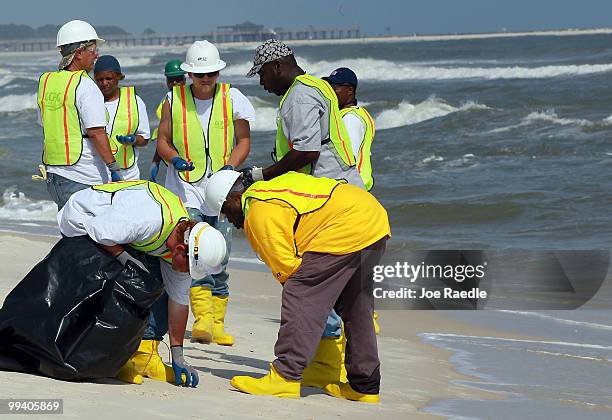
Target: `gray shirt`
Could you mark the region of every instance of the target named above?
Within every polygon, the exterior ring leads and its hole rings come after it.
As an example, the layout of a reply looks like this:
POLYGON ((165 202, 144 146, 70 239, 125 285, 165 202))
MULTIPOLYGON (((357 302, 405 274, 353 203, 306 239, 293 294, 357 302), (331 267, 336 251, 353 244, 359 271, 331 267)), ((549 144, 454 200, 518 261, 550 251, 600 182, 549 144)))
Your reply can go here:
POLYGON ((329 110, 327 102, 322 96, 317 89, 297 83, 291 90, 285 99, 280 110, 281 125, 286 136, 293 144, 293 149, 300 151, 319 151, 320 155, 314 164, 313 176, 347 180, 351 184, 365 188, 356 166, 348 167, 337 154, 331 141, 324 144, 321 143, 329 139, 329 110))

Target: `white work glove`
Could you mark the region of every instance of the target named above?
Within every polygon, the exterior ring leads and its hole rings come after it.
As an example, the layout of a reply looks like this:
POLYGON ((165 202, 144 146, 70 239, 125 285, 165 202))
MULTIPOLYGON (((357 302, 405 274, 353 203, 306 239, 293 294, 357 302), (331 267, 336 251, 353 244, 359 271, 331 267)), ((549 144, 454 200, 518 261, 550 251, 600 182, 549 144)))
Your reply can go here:
POLYGON ((116 257, 117 261, 119 261, 124 267, 129 260, 132 264, 134 264, 146 272, 149 273, 149 271, 143 263, 139 260, 130 255, 127 251, 124 251, 116 257))
POLYGON ((250 187, 255 182, 264 180, 263 173, 263 168, 254 166, 250 168, 244 168, 239 171, 242 173, 243 178, 242 182, 245 188, 250 187))

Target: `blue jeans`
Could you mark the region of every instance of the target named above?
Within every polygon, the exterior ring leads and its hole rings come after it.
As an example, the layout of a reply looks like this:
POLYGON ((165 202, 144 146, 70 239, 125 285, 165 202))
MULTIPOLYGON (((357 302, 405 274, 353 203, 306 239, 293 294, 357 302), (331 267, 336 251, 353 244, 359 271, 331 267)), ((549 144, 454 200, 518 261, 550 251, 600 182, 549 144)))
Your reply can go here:
MULTIPOLYGON (((143 334, 143 340, 154 340, 161 341, 168 331, 168 296, 166 292, 164 292, 151 307, 148 323, 143 334)), ((158 277, 163 283, 162 275, 160 269, 160 262, 159 257, 157 257, 146 255, 146 266, 151 274, 158 277)))
POLYGON ((203 280, 192 280, 191 288, 201 286, 210 288, 213 296, 222 296, 224 297, 229 295, 228 281, 229 275, 226 270, 231 249, 232 235, 232 224, 225 218, 220 221, 218 217, 204 216, 199 210, 192 208, 187 208, 190 219, 199 222, 206 222, 221 232, 225 240, 227 249, 226 257, 222 263, 222 270, 220 273, 206 276, 203 280))
POLYGON ((90 188, 90 185, 82 184, 53 173, 48 173, 46 182, 47 188, 52 200, 58 205, 58 211, 61 210, 72 194, 85 189, 90 188))
POLYGON ((168 296, 165 291, 160 298, 154 303, 150 309, 150 315, 148 324, 144 331, 143 340, 153 340, 162 341, 164 336, 168 331, 168 296))

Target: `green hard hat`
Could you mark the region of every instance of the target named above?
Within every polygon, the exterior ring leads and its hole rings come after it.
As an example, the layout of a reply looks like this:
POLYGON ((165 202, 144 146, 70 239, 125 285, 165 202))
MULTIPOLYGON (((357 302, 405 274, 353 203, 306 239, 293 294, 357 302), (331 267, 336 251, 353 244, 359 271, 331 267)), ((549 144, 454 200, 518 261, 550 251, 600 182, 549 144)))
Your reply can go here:
POLYGON ((182 61, 178 59, 174 59, 167 62, 165 66, 164 75, 167 77, 178 76, 182 76, 186 74, 186 72, 181 69, 180 66, 182 63, 182 61))

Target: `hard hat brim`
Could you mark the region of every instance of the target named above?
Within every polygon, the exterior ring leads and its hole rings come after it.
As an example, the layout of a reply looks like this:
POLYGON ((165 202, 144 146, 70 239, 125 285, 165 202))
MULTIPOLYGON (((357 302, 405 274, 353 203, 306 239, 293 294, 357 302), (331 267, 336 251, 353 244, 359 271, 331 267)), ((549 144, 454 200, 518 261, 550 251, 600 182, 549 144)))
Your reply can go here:
POLYGON ((165 76, 168 77, 172 77, 185 76, 186 74, 186 72, 182 71, 177 71, 164 73, 165 76))
POLYGON ((102 44, 106 42, 104 39, 100 38, 92 38, 94 39, 85 40, 81 41, 67 42, 59 44, 59 43, 55 46, 58 48, 62 46, 71 44, 75 42, 89 42, 96 41, 96 43, 102 44))
POLYGON ((179 67, 186 72, 191 73, 210 73, 222 70, 226 67, 226 63, 222 60, 219 60, 219 62, 215 64, 206 66, 198 66, 193 64, 183 63, 179 67))

